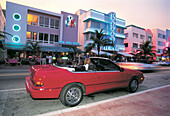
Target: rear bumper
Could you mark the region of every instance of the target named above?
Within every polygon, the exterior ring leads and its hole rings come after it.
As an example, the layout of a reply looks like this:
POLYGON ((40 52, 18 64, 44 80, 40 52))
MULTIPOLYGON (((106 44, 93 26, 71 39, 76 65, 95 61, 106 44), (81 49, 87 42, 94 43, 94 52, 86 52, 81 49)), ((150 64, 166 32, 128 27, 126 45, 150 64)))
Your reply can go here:
POLYGON ((58 98, 61 90, 61 88, 50 88, 40 87, 36 87, 32 82, 30 78, 31 77, 26 77, 25 84, 27 92, 34 98, 58 98))

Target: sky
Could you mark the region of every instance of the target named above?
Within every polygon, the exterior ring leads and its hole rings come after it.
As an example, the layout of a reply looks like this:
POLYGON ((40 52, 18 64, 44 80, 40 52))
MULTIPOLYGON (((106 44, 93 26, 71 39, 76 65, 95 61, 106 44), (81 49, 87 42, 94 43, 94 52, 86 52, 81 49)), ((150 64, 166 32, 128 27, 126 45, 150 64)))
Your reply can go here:
MULTIPOLYGON (((59 13, 62 11, 68 12, 70 13, 74 13, 80 9, 86 10, 93 9, 107 14, 110 12, 114 12, 116 13, 116 17, 123 19, 126 21, 126 26, 131 24, 147 29, 151 29, 158 28, 164 30, 169 29, 170 31, 170 0, 8 0, 8 1, 36 8, 54 12, 59 13)), ((4 10, 5 8, 5 1, 7 0, 0 0, 1 5, 4 10)))

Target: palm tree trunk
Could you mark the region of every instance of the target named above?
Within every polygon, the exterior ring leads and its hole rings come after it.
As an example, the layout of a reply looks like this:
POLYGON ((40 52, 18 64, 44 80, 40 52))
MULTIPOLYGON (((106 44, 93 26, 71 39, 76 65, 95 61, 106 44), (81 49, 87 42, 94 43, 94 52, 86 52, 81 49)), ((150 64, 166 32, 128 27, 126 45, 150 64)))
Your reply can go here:
POLYGON ((74 61, 76 61, 76 54, 74 52, 74 61))
POLYGON ((100 45, 97 46, 98 52, 98 58, 100 55, 100 45))

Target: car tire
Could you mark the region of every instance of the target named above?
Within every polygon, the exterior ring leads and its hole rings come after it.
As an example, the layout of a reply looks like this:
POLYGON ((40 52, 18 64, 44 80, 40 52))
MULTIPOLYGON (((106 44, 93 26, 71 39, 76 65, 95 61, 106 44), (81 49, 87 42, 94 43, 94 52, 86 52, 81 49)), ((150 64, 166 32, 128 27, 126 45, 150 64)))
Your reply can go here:
POLYGON ((127 86, 127 91, 131 92, 132 93, 136 92, 138 88, 138 86, 139 84, 137 79, 133 78, 129 83, 128 88, 127 86))
POLYGON ((81 87, 77 85, 70 84, 70 85, 65 86, 62 90, 60 94, 60 97, 59 98, 62 104, 66 106, 72 107, 77 105, 82 101, 83 97, 83 92, 81 87))

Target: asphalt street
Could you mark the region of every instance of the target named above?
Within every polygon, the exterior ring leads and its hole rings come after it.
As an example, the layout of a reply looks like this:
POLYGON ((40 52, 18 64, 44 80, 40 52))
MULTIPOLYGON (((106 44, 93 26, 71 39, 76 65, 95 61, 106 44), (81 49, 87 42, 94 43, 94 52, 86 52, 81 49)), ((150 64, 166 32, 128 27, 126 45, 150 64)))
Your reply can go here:
MULTIPOLYGON (((25 68, 17 69, 13 68, 8 70, 4 68, 5 69, 0 69, 0 116, 3 115, 1 116, 17 115, 15 116, 25 115, 29 116, 39 114, 46 113, 52 111, 56 111, 62 109, 67 109, 68 107, 63 106, 58 99, 53 99, 33 100, 27 93, 25 89, 25 84, 24 86, 25 78, 28 74, 29 76, 29 67, 25 68)), ((145 72, 144 75, 146 78, 143 83, 139 86, 138 92, 166 85, 170 84, 170 67, 162 67, 158 70, 153 72, 145 72)), ((114 89, 114 90, 98 93, 92 94, 84 97, 82 102, 78 105, 80 106, 82 105, 96 102, 125 95, 130 94, 126 90, 122 89, 114 89)))

